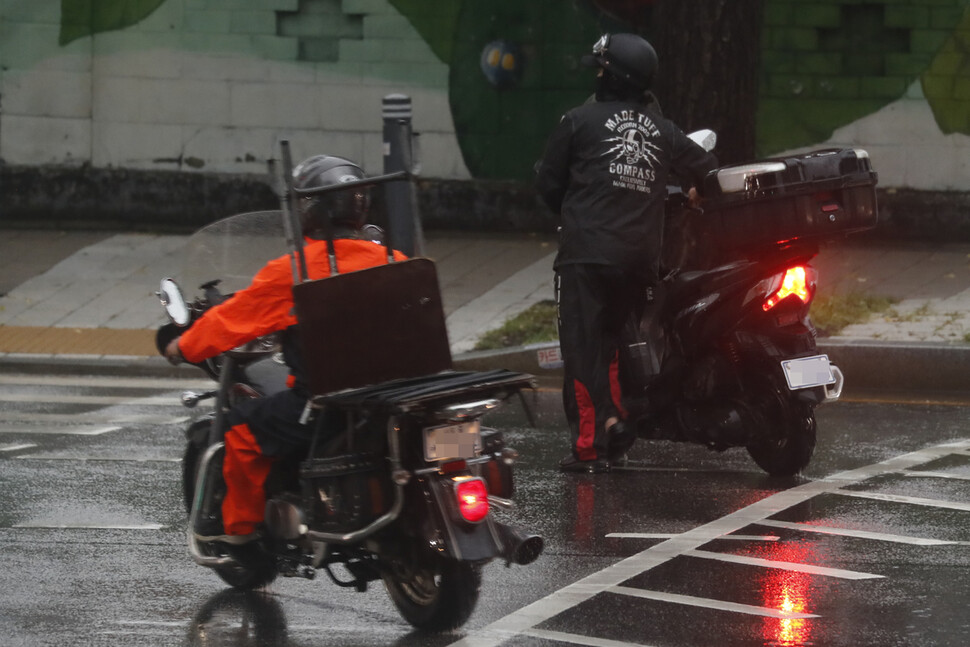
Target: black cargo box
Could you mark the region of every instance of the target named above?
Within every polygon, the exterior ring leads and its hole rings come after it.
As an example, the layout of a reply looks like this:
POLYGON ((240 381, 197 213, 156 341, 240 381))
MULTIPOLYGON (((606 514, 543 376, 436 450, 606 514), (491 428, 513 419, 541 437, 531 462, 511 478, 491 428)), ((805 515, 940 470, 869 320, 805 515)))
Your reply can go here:
POLYGON ((868 154, 860 149, 825 149, 798 156, 770 159, 717 169, 705 177, 704 190, 705 197, 703 221, 720 248, 746 249, 786 243, 799 239, 830 239, 876 227, 877 211, 875 188, 878 176, 872 170, 868 154))

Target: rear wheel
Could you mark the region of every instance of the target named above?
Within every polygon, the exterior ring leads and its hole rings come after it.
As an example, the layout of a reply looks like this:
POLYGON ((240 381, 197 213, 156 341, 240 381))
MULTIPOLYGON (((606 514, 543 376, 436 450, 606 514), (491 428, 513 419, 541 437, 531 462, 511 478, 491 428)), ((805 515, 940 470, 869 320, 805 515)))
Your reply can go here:
MULTIPOLYGON (((275 558, 264 550, 258 541, 239 546, 231 546, 218 542, 198 542, 199 550, 203 555, 210 557, 230 556, 236 560, 237 565, 227 566, 217 566, 211 567, 223 581, 238 590, 250 590, 264 587, 276 579, 278 572, 275 558)), ((191 442, 187 445, 183 460, 183 490, 186 513, 190 515, 194 497, 196 480, 199 468, 199 464, 203 450, 191 442)), ((221 455, 216 455, 210 465, 221 462, 221 455)))
POLYGON ((447 631, 463 625, 471 615, 477 603, 481 581, 481 571, 479 566, 438 557, 430 557, 418 563, 407 560, 395 560, 385 570, 382 577, 389 595, 402 616, 412 625, 425 631, 447 631))
POLYGON ((816 443, 817 427, 813 408, 805 403, 789 399, 777 389, 773 389, 772 400, 765 408, 765 425, 759 438, 749 443, 746 448, 749 454, 759 467, 773 477, 791 477, 802 471, 810 462, 816 443))

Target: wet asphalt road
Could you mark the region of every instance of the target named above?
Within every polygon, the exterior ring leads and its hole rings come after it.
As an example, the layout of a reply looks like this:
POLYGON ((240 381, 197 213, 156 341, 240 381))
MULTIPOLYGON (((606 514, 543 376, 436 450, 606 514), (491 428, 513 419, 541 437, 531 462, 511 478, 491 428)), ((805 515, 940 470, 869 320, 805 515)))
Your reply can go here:
POLYGON ((552 468, 566 449, 557 391, 538 392, 539 429, 528 429, 516 404, 491 417, 522 455, 517 474, 517 509, 503 518, 544 535, 547 552, 532 566, 506 568, 497 562, 486 567, 480 603, 466 627, 452 634, 429 636, 411 632, 378 584, 363 595, 333 586, 322 573, 316 580, 278 579, 264 594, 236 594, 186 554, 179 488, 182 425, 190 414, 176 403, 183 387, 207 385, 188 370, 184 381, 145 378, 0 375, 0 635, 5 646, 155 645, 274 645, 316 647, 335 645, 736 645, 970 645, 970 572, 970 405, 864 401, 839 403, 819 409, 819 447, 804 477, 782 482, 765 477, 741 449, 717 454, 696 446, 643 442, 633 450, 628 468, 599 476, 564 475, 552 468))

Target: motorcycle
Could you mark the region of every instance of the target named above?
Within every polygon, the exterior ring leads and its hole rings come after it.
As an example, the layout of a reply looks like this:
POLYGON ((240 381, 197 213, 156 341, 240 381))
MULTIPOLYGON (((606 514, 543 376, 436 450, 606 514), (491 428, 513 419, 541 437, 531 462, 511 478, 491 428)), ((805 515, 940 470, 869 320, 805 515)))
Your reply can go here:
MULTIPOLYGON (((875 227, 877 217, 874 187, 877 179, 865 150, 818 151, 807 155, 722 168, 711 172, 705 180, 706 203, 702 211, 691 208, 680 186, 669 187, 667 200, 668 238, 665 242, 665 275, 635 318, 626 326, 620 364, 624 396, 639 438, 699 443, 717 451, 743 446, 758 466, 771 476, 790 477, 809 465, 816 443, 815 407, 839 400, 844 383, 843 373, 816 346, 817 333, 809 315, 819 276, 809 262, 818 253, 820 241, 875 227)), ((691 135, 710 151, 716 138, 710 130, 691 135)))
MULTIPOLYGON (((527 409, 523 390, 533 388, 533 376, 509 371, 463 372, 451 370, 440 295, 430 259, 413 259, 314 281, 295 280, 294 295, 311 394, 303 421, 314 429, 313 441, 305 451, 278 459, 267 481, 265 519, 260 539, 241 545, 198 541, 192 531, 197 517, 219 511, 225 487, 221 475, 226 413, 241 400, 269 395, 287 388, 288 367, 281 361, 279 333, 265 336, 196 365, 219 384, 207 393, 183 393, 184 406, 193 407, 204 399, 214 399, 214 410, 187 426, 182 479, 190 556, 237 590, 261 588, 281 576, 311 579, 321 570, 337 585, 365 592, 369 583, 381 580, 402 617, 419 629, 434 631, 456 628, 469 618, 478 600, 482 566, 496 558, 524 566, 542 553, 543 539, 498 521, 495 511, 512 508, 514 449, 505 446, 502 432, 482 426, 484 415, 517 395, 527 409), (339 319, 356 329, 335 331, 333 322, 312 309, 323 292, 335 290, 355 296, 345 307, 382 312, 369 323, 352 311, 339 319), (341 369, 340 345, 355 348, 355 360, 341 369), (347 379, 362 364, 366 372, 347 379)), ((245 286, 267 260, 290 252, 295 268, 305 261, 293 244, 292 216, 285 209, 236 215, 204 227, 187 240, 188 262, 179 281, 200 286, 201 294, 188 304, 174 279, 163 279, 158 295, 172 321, 160 327, 156 339, 159 350, 212 307, 245 286)))

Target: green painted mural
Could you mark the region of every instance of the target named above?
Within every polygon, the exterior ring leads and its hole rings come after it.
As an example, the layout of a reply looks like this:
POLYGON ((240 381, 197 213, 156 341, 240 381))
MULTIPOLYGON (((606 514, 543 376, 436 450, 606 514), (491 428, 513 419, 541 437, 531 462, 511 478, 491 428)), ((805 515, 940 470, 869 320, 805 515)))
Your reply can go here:
POLYGON ((762 40, 763 62, 757 122, 759 153, 764 155, 825 141, 838 129, 903 97, 918 79, 942 131, 970 134, 970 34, 968 0, 901 0, 861 3, 851 0, 816 0, 810 3, 796 0, 767 0, 762 40))
MULTIPOLYGON (((760 156, 826 141, 835 130, 902 98, 917 79, 943 133, 970 133, 970 12, 968 0, 891 0, 861 3, 857 0, 766 0, 762 42, 763 60, 760 83, 757 141, 760 156)), ((450 69, 450 103, 465 162, 475 177, 527 178, 546 135, 560 113, 589 94, 590 78, 577 69, 576 61, 600 32, 609 29, 652 29, 650 5, 670 0, 533 1, 497 0, 487 3, 465 0, 449 3, 448 16, 433 16, 418 0, 395 0, 394 5, 408 17, 450 69), (487 71, 477 69, 485 47, 512 44, 520 53, 517 83, 491 83, 487 71)))
POLYGON ((937 122, 944 134, 957 133, 970 134, 970 74, 970 8, 964 14, 962 21, 940 50, 929 67, 920 76, 923 92, 929 102, 937 122))
MULTIPOLYGON (((925 97, 942 132, 970 134, 970 0, 765 0, 756 140, 759 156, 829 140, 834 131, 914 92, 925 97)), ((593 75, 578 66, 579 58, 602 31, 639 29, 647 33, 659 27, 651 24, 651 5, 675 0, 458 0, 433 4, 423 0, 386 0, 400 22, 406 19, 438 59, 448 66, 448 98, 456 135, 466 166, 474 177, 524 180, 529 177, 548 133, 562 112, 590 95, 593 75)), ((295 55, 282 48, 291 61, 340 65, 341 42, 374 38, 365 28, 367 16, 381 0, 347 2, 343 0, 300 0, 297 9, 282 10, 263 5, 261 12, 250 12, 262 33, 298 40, 295 55)), ((81 38, 136 25, 159 9, 166 0, 61 0, 60 43, 62 47, 81 38)), ((215 0, 195 0, 194 9, 218 5, 227 18, 231 12, 215 0)), ((401 82, 419 82, 412 73, 401 82)))
POLYGON ((123 29, 138 23, 153 13, 166 0, 61 0, 61 21, 59 43, 63 46, 77 39, 103 32, 123 29))

